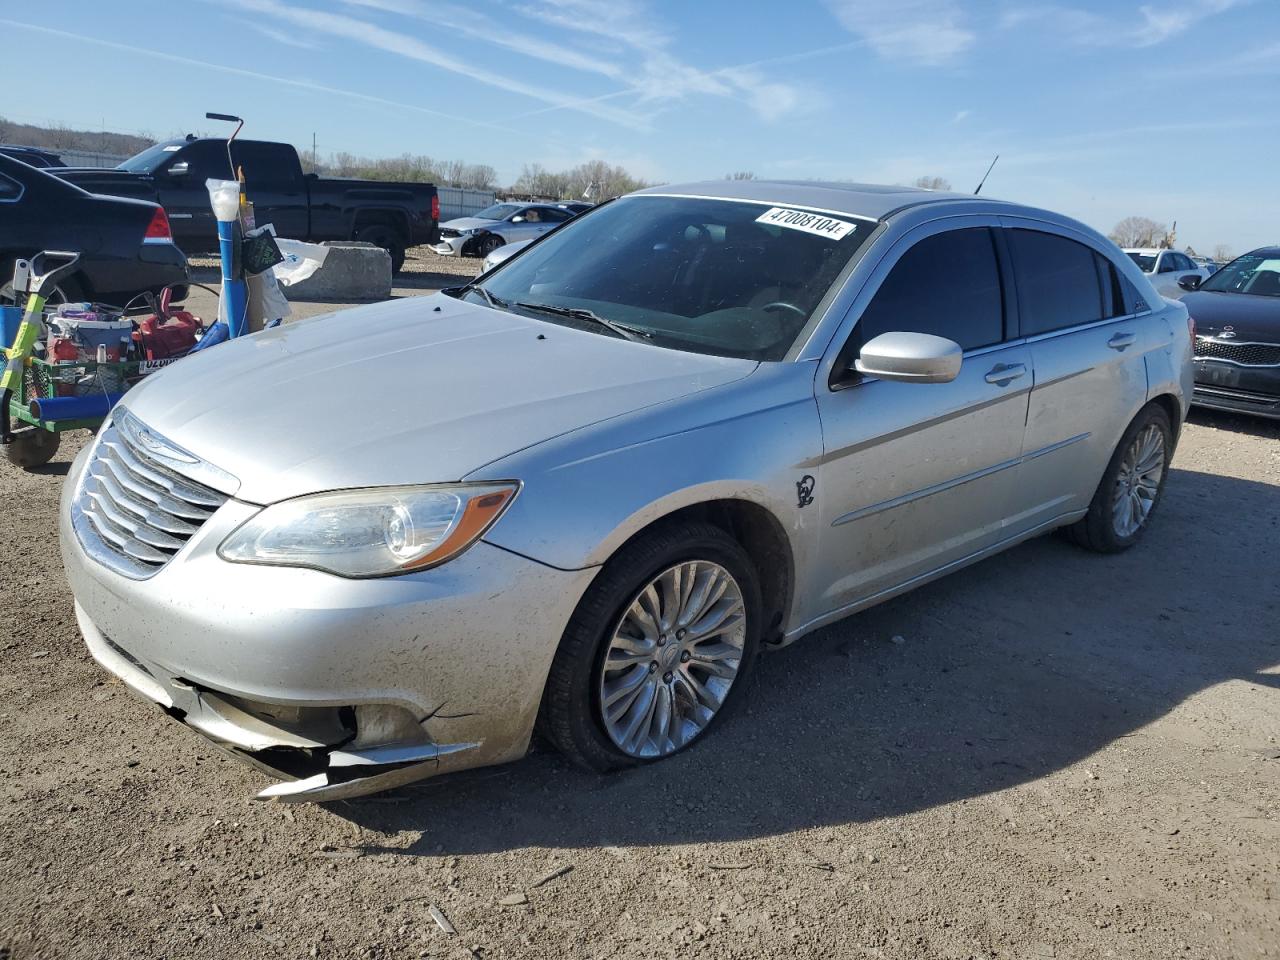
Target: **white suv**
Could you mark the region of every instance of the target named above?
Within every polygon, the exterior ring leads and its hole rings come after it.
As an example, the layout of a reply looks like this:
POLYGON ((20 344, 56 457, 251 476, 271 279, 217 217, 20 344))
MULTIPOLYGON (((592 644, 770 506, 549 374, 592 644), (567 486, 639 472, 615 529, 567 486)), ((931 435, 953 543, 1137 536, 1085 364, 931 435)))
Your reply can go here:
POLYGON ((1148 277, 1155 288, 1162 296, 1173 299, 1179 299, 1189 291, 1179 286, 1179 281, 1188 276, 1200 277, 1201 282, 1211 276, 1211 271, 1198 265, 1187 255, 1174 250, 1154 248, 1126 248, 1124 251, 1148 277))

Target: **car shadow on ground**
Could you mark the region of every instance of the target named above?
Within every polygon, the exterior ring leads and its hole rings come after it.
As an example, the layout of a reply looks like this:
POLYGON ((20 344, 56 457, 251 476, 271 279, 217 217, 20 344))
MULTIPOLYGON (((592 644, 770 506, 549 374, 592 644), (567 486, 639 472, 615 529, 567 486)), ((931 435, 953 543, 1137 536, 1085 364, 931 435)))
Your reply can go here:
POLYGON ((762 660, 740 710, 703 743, 665 762, 606 777, 578 770, 554 752, 540 751, 515 764, 426 781, 383 796, 325 805, 334 813, 378 832, 422 831, 409 849, 370 845, 365 852, 400 856, 487 852, 531 847, 580 847, 738 841, 828 825, 877 820, 981 795, 1043 777, 1081 760, 1163 716, 1205 687, 1236 679, 1280 688, 1280 676, 1262 672, 1280 663, 1280 597, 1253 574, 1197 563, 1197 545, 1217 537, 1224 541, 1212 555, 1247 557, 1249 571, 1280 569, 1280 499, 1274 486, 1175 468, 1161 509, 1142 544, 1120 556, 1093 555, 1049 535, 826 629, 762 660), (1213 523, 1224 506, 1249 523, 1213 523), (1060 619, 1046 618, 1046 611, 1071 611, 1060 619))
POLYGON ((1215 429, 1220 429, 1263 438, 1280 439, 1280 420, 1271 419, 1193 406, 1187 422, 1215 429))

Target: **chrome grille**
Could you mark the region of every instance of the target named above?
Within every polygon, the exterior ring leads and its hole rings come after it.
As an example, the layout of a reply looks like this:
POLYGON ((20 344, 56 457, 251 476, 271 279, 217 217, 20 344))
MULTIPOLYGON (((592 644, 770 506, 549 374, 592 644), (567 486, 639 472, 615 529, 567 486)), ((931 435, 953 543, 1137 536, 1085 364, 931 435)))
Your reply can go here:
POLYGON ((206 466, 152 433, 126 412, 105 429, 83 474, 73 510, 73 524, 80 541, 95 558, 123 574, 136 579, 149 577, 162 568, 230 496, 175 470, 171 463, 191 464, 190 474, 206 466))
POLYGON ((1194 347, 1194 355, 1196 359, 1220 360, 1244 366, 1280 366, 1280 344, 1248 342, 1238 342, 1231 340, 1221 340, 1203 336, 1196 336, 1194 347))

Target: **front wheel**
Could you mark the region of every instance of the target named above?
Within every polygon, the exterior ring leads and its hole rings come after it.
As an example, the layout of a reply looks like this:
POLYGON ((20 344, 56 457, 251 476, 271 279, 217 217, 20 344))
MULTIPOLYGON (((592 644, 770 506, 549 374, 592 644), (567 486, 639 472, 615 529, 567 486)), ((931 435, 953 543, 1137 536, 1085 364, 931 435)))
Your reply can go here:
POLYGON ((13 465, 23 469, 32 469, 47 464, 56 453, 60 445, 60 434, 37 427, 30 427, 15 432, 11 443, 4 446, 6 457, 13 465))
POLYGON ((491 234, 480 238, 476 245, 476 252, 478 257, 485 258, 504 244, 504 240, 499 236, 491 234))
POLYGON ((642 535, 610 560, 580 602, 563 635, 549 675, 539 717, 539 728, 561 751, 578 764, 601 772, 661 759, 686 748, 710 730, 740 696, 759 648, 762 602, 755 568, 742 546, 719 527, 703 523, 664 526, 642 535))
POLYGON ((1085 517, 1068 528, 1069 535, 1077 544, 1097 552, 1114 553, 1127 549, 1137 542, 1145 531, 1162 497, 1173 449, 1173 432, 1168 416, 1160 406, 1151 405, 1143 409, 1126 430, 1110 461, 1085 517))

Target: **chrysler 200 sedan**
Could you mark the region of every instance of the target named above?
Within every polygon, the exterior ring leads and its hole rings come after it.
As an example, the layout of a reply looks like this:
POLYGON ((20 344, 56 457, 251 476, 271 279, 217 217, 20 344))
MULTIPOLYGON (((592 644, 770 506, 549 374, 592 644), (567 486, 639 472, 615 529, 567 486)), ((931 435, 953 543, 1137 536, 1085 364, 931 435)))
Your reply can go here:
POLYGON ((1159 504, 1193 384, 1187 310, 1157 296, 1136 265, 1094 230, 1056 214, 981 198, 889 187, 741 181, 652 188, 599 206, 467 286, 271 329, 186 359, 132 391, 74 465, 65 486, 61 541, 79 623, 93 657, 148 701, 279 780, 259 797, 315 801, 372 792, 435 774, 522 757, 536 729, 579 764, 601 771, 662 759, 701 740, 741 696, 756 654, 1056 527, 1093 551, 1118 552, 1139 541, 1159 504))

